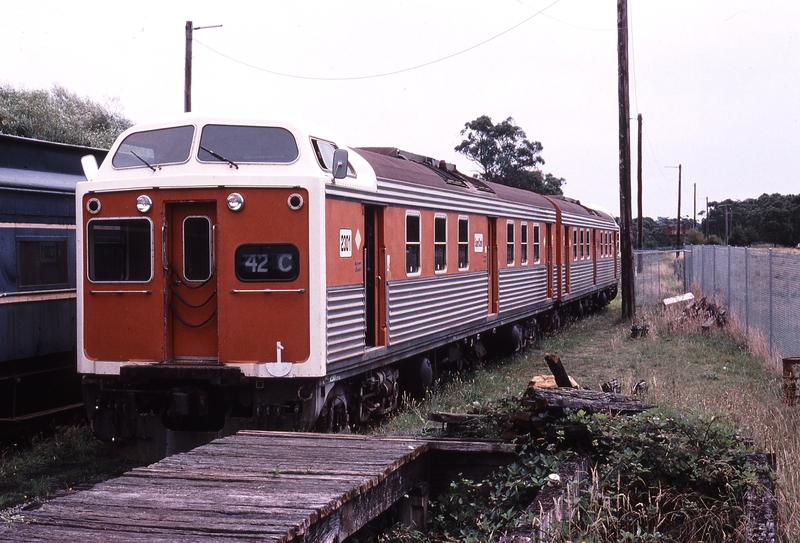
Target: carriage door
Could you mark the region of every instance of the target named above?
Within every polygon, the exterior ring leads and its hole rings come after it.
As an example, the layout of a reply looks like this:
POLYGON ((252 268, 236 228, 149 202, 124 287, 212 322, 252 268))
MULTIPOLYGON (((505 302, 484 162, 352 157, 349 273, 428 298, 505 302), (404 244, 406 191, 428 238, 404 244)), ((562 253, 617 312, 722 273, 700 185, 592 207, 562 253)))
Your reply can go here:
POLYGON ((499 264, 499 254, 497 242, 497 218, 488 218, 488 256, 489 292, 489 314, 499 313, 499 272, 498 268, 499 264))
POLYGON ((385 284, 386 250, 383 235, 383 207, 365 206, 364 210, 365 228, 364 263, 366 333, 365 340, 367 347, 382 346, 386 344, 386 333, 385 284))
POLYGON ((193 202, 168 205, 167 210, 165 269, 167 294, 166 298, 168 330, 173 361, 191 363, 210 362, 218 360, 217 322, 217 280, 214 259, 214 227, 216 220, 216 206, 214 202, 193 202))

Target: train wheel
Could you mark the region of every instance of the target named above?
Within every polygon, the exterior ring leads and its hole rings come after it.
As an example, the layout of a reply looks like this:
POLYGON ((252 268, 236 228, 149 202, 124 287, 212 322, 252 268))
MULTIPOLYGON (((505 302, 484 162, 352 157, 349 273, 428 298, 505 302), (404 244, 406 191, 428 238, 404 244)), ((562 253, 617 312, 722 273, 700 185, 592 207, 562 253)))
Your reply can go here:
POLYGON ((429 359, 425 355, 408 361, 400 374, 404 390, 413 398, 418 399, 423 399, 432 385, 434 378, 434 372, 433 367, 429 359))
POLYGON ((521 329, 519 324, 516 323, 508 327, 505 339, 505 347, 509 354, 513 354, 520 351, 524 346, 524 340, 521 329))
POLYGON ((318 431, 333 433, 345 432, 349 432, 349 418, 348 401, 344 386, 336 385, 328 395, 316 425, 318 431))
POLYGON ((550 319, 550 332, 557 332, 561 327, 561 317, 558 309, 554 309, 551 314, 550 319))
POLYGON ((584 316, 584 309, 583 302, 584 301, 580 300, 575 304, 574 309, 574 314, 575 320, 581 320, 584 316))

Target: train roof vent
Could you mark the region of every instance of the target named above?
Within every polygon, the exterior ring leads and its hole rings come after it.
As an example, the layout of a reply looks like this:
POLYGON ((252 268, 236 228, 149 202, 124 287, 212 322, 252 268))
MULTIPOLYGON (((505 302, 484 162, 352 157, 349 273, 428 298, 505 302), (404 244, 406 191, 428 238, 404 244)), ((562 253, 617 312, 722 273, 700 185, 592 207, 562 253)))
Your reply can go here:
POLYGON ((494 193, 495 191, 481 180, 475 177, 469 179, 469 182, 474 186, 476 190, 485 192, 494 193))

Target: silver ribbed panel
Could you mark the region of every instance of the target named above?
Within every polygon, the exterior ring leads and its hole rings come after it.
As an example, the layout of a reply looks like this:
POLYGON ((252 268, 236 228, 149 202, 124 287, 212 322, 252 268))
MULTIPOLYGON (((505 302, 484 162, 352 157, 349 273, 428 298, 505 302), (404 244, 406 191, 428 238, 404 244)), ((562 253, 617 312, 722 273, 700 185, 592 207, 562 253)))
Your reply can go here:
POLYGON ((569 267, 570 275, 570 294, 585 293, 593 289, 594 283, 594 278, 593 261, 583 261, 581 262, 572 262, 569 267))
POLYGON ((597 263, 597 285, 603 285, 615 282, 616 278, 614 276, 614 260, 610 258, 599 259, 597 263))
POLYGON ((352 286, 328 288, 327 293, 327 357, 329 362, 363 354, 365 347, 365 294, 363 285, 354 285, 352 286))
POLYGON ((499 273, 499 308, 501 312, 514 310, 546 301, 546 282, 547 270, 546 266, 526 266, 511 268, 500 268, 499 273))
POLYGON ((390 345, 431 335, 475 321, 485 318, 488 312, 488 274, 484 272, 477 272, 388 282, 388 340, 390 345))

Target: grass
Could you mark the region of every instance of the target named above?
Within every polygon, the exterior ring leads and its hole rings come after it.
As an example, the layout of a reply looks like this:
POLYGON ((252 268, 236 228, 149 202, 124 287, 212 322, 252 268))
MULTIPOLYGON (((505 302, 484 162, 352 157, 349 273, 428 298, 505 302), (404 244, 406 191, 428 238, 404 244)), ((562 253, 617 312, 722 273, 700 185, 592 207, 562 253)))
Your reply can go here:
POLYGON ((782 402, 782 377, 757 343, 746 346, 735 322, 725 329, 714 329, 705 335, 701 333, 701 319, 681 320, 679 312, 664 312, 650 308, 638 308, 636 322, 650 325, 648 336, 632 339, 629 324, 619 322, 620 307, 618 299, 607 310, 570 326, 569 330, 553 337, 543 339, 535 346, 497 365, 488 365, 467 378, 439 387, 425 402, 410 404, 402 414, 388 421, 377 430, 381 433, 422 434, 438 432, 440 426, 425 421, 428 411, 472 412, 478 407, 501 399, 520 395, 533 375, 550 373, 542 357, 548 352, 558 354, 571 376, 584 387, 599 390, 601 384, 611 379, 618 379, 624 393, 630 393, 635 383, 644 379, 650 387, 643 401, 692 415, 713 417, 730 425, 741 435, 753 439, 757 449, 774 454, 777 462, 778 532, 781 541, 795 541, 800 529, 800 408, 784 406, 782 402))
MULTIPOLYGON (((647 337, 631 339, 629 323, 619 323, 620 306, 618 299, 607 310, 574 324, 557 336, 543 338, 534 346, 512 357, 485 366, 477 371, 437 386, 429 398, 421 402, 408 402, 402 413, 373 429, 378 434, 418 435, 438 433, 441 425, 427 422, 427 413, 431 411, 472 412, 520 395, 533 375, 550 373, 542 357, 548 352, 558 354, 571 376, 583 386, 595 389, 610 379, 618 379, 624 393, 629 393, 635 383, 644 379, 650 387, 644 400, 668 409, 725 421, 743 435, 754 439, 756 448, 775 455, 777 463, 777 491, 779 503, 778 534, 781 542, 795 541, 800 528, 800 408, 782 404, 782 377, 773 363, 767 360, 763 346, 751 333, 750 345, 745 344, 735 321, 723 330, 713 329, 707 336, 700 333, 700 320, 679 320, 679 313, 666 313, 650 308, 638 308, 636 322, 650 326, 647 337)), ((107 454, 103 444, 95 440, 84 425, 59 428, 53 437, 38 437, 23 453, 11 444, 0 449, 0 510, 84 484, 91 484, 122 473, 132 466, 107 454)))
POLYGON ((16 506, 64 491, 85 487, 121 474, 134 466, 111 454, 103 443, 95 439, 85 424, 57 427, 54 432, 40 433, 33 437, 30 443, 10 443, 0 450, 0 510, 16 506))

